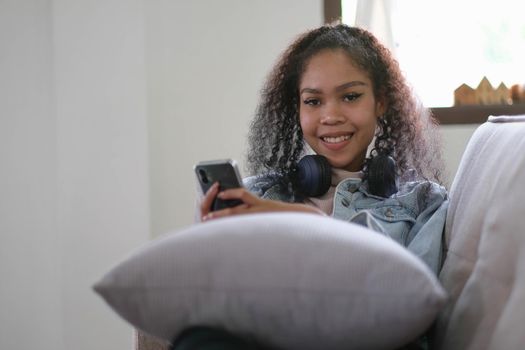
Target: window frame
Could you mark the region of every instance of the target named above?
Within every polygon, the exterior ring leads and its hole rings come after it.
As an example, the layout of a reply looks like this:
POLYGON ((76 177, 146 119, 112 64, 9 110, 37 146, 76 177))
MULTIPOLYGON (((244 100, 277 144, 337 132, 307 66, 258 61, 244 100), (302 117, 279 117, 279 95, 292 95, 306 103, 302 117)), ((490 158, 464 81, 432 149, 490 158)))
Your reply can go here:
MULTIPOLYGON (((436 119, 441 125, 460 124, 480 124, 486 121, 490 115, 516 115, 525 114, 525 103, 521 103, 510 105, 472 105, 445 107, 429 107, 436 119)), ((336 20, 340 20, 342 16, 342 11, 341 0, 324 0, 323 8, 324 10, 324 23, 330 23, 336 20)))

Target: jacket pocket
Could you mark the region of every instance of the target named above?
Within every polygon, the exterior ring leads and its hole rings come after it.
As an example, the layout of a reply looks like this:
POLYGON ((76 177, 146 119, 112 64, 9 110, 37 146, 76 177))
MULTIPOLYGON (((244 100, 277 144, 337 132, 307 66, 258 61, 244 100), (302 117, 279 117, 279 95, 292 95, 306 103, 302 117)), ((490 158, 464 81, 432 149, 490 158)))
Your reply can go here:
POLYGON ((387 235, 402 245, 406 247, 407 243, 408 234, 416 220, 413 214, 405 208, 399 205, 394 206, 386 205, 385 205, 367 209, 371 214, 379 223, 383 228, 386 235, 387 235))

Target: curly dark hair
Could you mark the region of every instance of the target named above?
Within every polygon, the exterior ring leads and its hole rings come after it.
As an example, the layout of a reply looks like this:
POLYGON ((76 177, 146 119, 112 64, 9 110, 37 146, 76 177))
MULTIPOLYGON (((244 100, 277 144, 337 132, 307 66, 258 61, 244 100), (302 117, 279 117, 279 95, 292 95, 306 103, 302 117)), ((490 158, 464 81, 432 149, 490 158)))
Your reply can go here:
MULTIPOLYGON (((405 80, 397 62, 388 50, 369 32, 363 29, 342 24, 330 24, 308 31, 297 38, 282 55, 268 77, 254 119, 251 124, 248 140, 247 167, 252 174, 271 173, 289 174, 304 152, 304 141, 299 119, 299 85, 301 77, 311 57, 323 50, 330 49, 343 49, 357 66, 361 68, 371 79, 376 99, 383 99, 386 109, 384 115, 379 118, 374 147, 363 165, 366 179, 368 165, 372 158, 380 154, 390 155, 396 160, 397 174, 400 184, 409 180, 424 179, 441 183, 441 172, 442 166, 439 137, 435 122, 428 110, 422 107, 405 80)), ((293 177, 285 176, 293 187, 293 177)))

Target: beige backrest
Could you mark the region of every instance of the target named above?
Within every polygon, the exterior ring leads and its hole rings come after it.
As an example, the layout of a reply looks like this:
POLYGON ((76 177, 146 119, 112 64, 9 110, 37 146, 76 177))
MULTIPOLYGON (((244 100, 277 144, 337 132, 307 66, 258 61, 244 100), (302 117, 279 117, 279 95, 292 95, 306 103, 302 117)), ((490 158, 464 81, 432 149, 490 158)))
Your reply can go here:
POLYGON ((437 321, 435 341, 438 349, 508 349, 522 349, 525 345, 525 132, 525 116, 491 118, 478 128, 472 137, 464 154, 450 192, 450 204, 445 232, 447 252, 440 279, 450 295, 450 302, 437 321))

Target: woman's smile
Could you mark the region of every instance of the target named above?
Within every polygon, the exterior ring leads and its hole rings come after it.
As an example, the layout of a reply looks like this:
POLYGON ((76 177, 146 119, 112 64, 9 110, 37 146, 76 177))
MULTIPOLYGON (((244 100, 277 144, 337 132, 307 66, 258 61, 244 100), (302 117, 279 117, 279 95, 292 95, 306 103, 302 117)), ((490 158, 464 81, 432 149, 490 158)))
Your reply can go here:
POLYGON ((322 140, 327 143, 334 144, 349 140, 351 137, 351 135, 349 133, 348 135, 338 136, 325 136, 321 137, 322 140))
POLYGON ((353 134, 351 133, 347 133, 342 135, 332 136, 327 135, 325 136, 321 136, 320 138, 324 146, 328 149, 332 151, 337 151, 347 146, 350 142, 351 138, 353 134))

